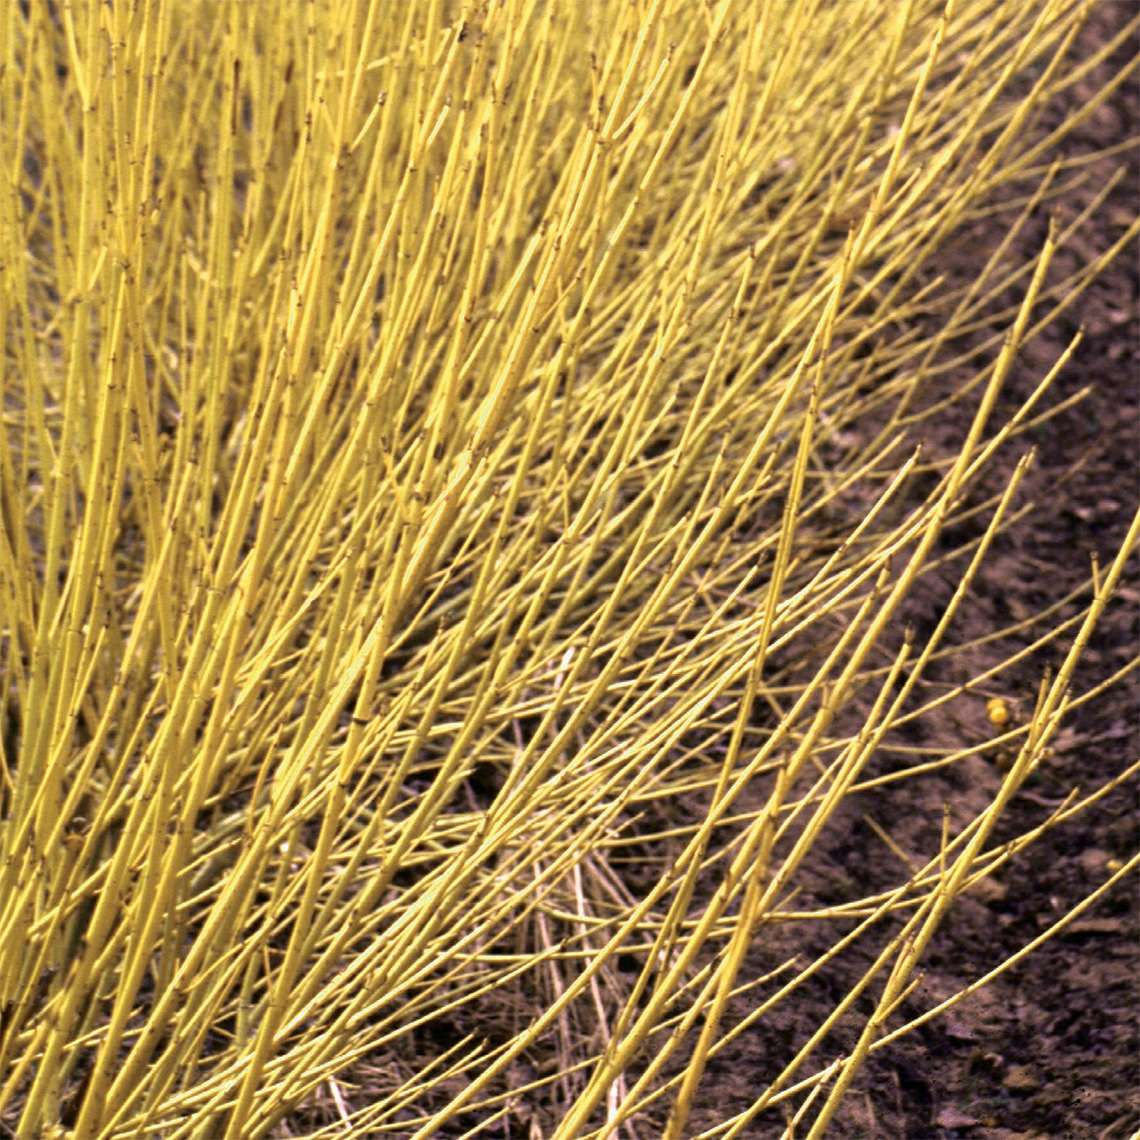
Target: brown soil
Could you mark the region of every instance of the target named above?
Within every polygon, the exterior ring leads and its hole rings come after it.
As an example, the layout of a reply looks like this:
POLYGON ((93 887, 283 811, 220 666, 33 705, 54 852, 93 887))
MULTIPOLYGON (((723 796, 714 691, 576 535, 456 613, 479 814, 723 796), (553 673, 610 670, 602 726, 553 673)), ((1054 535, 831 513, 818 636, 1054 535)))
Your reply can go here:
MULTIPOLYGON (((830 1132, 837 1137, 930 1140, 1124 1140, 1140 1129, 1140 910, 1133 878, 1057 937, 954 1010, 868 1060, 830 1132)), ((998 540, 956 628, 958 638, 977 638, 1041 609, 1088 578, 1091 553, 1104 565, 1119 548, 1140 495, 1140 264, 1134 247, 1124 252, 1067 316, 1027 347, 998 413, 1013 410, 1082 324, 1087 337, 1053 392, 1058 401, 1091 384, 1089 398, 1030 433, 1038 457, 1024 493, 1037 504, 1033 515, 998 540)), ((1048 833, 984 889, 958 902, 923 962, 924 981, 903 1012, 914 1016, 955 992, 1022 947, 1107 877, 1114 860, 1128 859, 1138 849, 1137 783, 1130 781, 1073 821, 1048 833)), ((1073 712, 1051 759, 1012 804, 998 840, 1025 832, 1045 819, 1075 783, 1088 792, 1140 756, 1138 670, 1098 699, 1073 712)), ((849 959, 709 1066, 692 1134, 744 1109, 830 1011, 873 957, 870 949, 849 959)), ((1002 774, 980 756, 942 777, 908 782, 874 800, 874 819, 906 853, 929 852, 946 804, 959 827, 987 804, 1002 774)), ((1140 158, 1136 148, 1096 161, 1089 182, 1041 212, 1019 239, 1019 257, 1034 258, 1046 234, 1048 210, 1065 219, 1081 209, 1122 162, 1128 173, 1075 244, 1057 257, 1055 273, 1068 273, 1117 241, 1137 210, 1140 158)), ((861 817, 872 805, 854 803, 823 845, 829 889, 857 872, 862 895, 868 883, 898 881, 900 862, 861 817)), ((1134 559, 1125 583, 1090 644, 1075 689, 1081 693, 1138 658, 1140 579, 1134 559)), ((1063 144, 1063 155, 1087 154, 1135 138, 1140 131, 1140 86, 1133 80, 1063 144)), ((963 233, 936 268, 953 282, 969 280, 1010 219, 992 219, 963 233)), ((1058 662, 1060 650, 1034 654, 1000 685, 1013 698, 1030 704, 1044 669, 1058 662)), ((1103 3, 1081 37, 1086 54, 1120 31, 1135 10, 1130 3, 1103 3)), ((1061 100, 1042 124, 1048 128, 1074 112, 1111 71, 1137 52, 1135 41, 1061 100)), ((745 974, 757 977, 790 951, 820 952, 834 931, 820 931, 820 944, 788 946, 762 932, 745 974)), ((923 747, 961 747, 965 726, 960 711, 923 726, 923 747)), ((945 600, 947 582, 933 576, 907 615, 922 626, 945 600)), ((940 680, 959 681, 997 661, 998 649, 957 660, 940 680)), ((871 1007, 865 1006, 828 1041, 827 1058, 851 1044, 871 1007)), ((974 404, 967 401, 933 429, 949 439, 963 437, 974 404)), ((781 1137, 784 1125, 773 1112, 745 1133, 756 1138, 781 1137)), ((1003 461, 1007 476, 1025 446, 1013 446, 1003 461)), ((984 703, 978 699, 975 717, 984 722, 984 703)))

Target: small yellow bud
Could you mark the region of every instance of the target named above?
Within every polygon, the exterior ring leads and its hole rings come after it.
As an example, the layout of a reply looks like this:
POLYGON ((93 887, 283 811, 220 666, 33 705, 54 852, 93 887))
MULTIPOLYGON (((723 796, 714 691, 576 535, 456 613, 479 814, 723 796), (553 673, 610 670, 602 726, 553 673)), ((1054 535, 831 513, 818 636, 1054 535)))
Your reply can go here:
POLYGON ((1002 727, 1010 721, 1010 712, 1007 702, 1002 697, 995 697, 988 700, 986 704, 987 715, 991 723, 996 727, 1002 727))

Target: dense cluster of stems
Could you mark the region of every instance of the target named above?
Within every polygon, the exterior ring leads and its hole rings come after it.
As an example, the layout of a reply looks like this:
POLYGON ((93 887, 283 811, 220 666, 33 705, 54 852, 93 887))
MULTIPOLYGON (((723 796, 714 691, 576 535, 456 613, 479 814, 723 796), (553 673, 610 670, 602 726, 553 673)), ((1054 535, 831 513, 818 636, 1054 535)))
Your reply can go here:
MULTIPOLYGON (((823 1135, 865 1058, 937 1012, 910 1000, 923 954, 958 895, 1136 771, 1108 772, 1029 833, 997 844, 993 829, 1086 691, 1077 663, 1140 529, 1078 594, 992 638, 1013 645, 997 667, 955 688, 926 683, 931 667, 971 648, 954 630, 994 536, 1029 521, 1019 492, 1033 426, 1058 409, 1048 390, 1078 342, 998 416, 1015 358, 1140 231, 1135 223, 1094 262, 1058 274, 1053 258, 1097 207, 1053 229, 1034 260, 1016 256, 1025 223, 1086 173, 1081 161, 1058 162, 1041 111, 1113 51, 1077 61, 1071 50, 1086 7, 1067 0, 305 0, 15 0, 0 6, 0 669, 0 1124, 22 1139, 383 1136, 548 1135, 557 1140, 692 1137, 710 1061, 859 945, 878 949, 827 1019, 774 1066, 747 1111, 728 1113, 699 1136, 823 1135), (954 816, 896 883, 829 906, 796 894, 820 837, 851 801, 1001 749, 1013 752, 981 814, 954 816), (951 701, 983 703, 1038 646, 1059 654, 1024 718, 936 753, 906 744, 905 727, 951 701), (937 277, 937 256, 963 225, 996 212, 1008 234, 968 283, 937 277), (795 956, 757 977, 748 955, 780 926, 832 930, 827 953, 795 956), (906 629, 902 608, 938 567, 957 583, 930 629, 906 629), (926 425, 960 404, 972 409, 953 450, 922 446, 926 425), (1026 454, 997 488, 986 478, 1009 451, 1026 454), (832 1032, 856 1018, 855 1047, 838 1050, 832 1032)), ((1133 859, 1060 920, 1060 926, 1134 867, 1133 859)), ((1111 98, 1123 72, 1080 111, 1111 98)))

